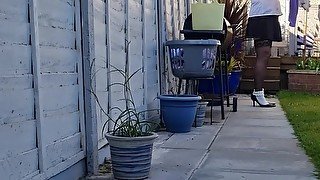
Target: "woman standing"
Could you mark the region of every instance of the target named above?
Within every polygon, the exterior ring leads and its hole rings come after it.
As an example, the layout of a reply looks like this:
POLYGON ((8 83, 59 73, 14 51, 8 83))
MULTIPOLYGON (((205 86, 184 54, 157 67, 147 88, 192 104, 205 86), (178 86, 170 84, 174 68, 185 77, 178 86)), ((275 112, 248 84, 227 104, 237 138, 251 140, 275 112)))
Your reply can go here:
POLYGON ((254 44, 257 58, 256 60, 255 73, 255 77, 254 81, 255 87, 251 96, 254 107, 256 102, 262 107, 275 107, 275 103, 271 103, 266 100, 264 94, 263 83, 266 76, 267 70, 267 65, 269 58, 270 60, 272 43, 274 41, 282 41, 280 24, 279 23, 278 18, 281 14, 281 8, 279 0, 251 0, 251 4, 246 35, 247 38, 254 38, 254 44))

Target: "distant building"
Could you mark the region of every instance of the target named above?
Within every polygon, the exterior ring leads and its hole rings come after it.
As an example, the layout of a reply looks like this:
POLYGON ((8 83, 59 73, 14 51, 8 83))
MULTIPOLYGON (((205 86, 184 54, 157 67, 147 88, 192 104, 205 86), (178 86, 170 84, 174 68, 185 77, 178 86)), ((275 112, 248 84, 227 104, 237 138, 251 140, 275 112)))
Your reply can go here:
MULTIPOLYGON (((307 56, 319 56, 320 44, 319 37, 320 33, 319 29, 320 25, 319 16, 319 8, 320 4, 318 0, 310 0, 309 10, 305 10, 303 7, 299 7, 298 15, 297 20, 296 27, 292 28, 293 27, 289 27, 289 55, 302 55, 303 50, 305 46, 304 41, 304 37, 306 34, 306 45, 307 53, 306 51, 307 56), (306 27, 306 23, 307 25, 307 32, 305 32, 306 27), (306 21, 307 18, 307 22, 306 21)), ((289 3, 288 6, 289 8, 289 3)))

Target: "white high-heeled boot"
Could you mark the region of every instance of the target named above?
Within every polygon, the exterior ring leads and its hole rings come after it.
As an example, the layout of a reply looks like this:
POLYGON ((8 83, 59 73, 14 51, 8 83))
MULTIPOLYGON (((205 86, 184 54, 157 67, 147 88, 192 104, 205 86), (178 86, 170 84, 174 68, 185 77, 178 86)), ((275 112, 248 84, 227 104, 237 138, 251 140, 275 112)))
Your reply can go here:
POLYGON ((251 97, 253 104, 253 106, 255 106, 255 102, 257 102, 260 106, 261 107, 274 107, 276 106, 274 102, 268 102, 265 98, 264 93, 264 89, 260 90, 262 91, 256 91, 255 89, 251 95, 251 97))

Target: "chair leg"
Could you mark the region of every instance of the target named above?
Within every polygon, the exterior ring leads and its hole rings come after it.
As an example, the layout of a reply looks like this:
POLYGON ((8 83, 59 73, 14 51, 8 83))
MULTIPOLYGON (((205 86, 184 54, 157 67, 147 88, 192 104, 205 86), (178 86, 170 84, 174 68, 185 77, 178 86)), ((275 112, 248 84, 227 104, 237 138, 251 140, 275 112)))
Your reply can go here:
POLYGON ((224 108, 224 89, 223 85, 224 85, 223 75, 222 60, 221 52, 221 48, 219 48, 219 61, 220 77, 220 82, 221 90, 220 95, 221 111, 221 119, 225 119, 224 108))
POLYGON ((211 100, 210 113, 210 123, 212 126, 213 122, 213 105, 214 101, 213 96, 211 100))

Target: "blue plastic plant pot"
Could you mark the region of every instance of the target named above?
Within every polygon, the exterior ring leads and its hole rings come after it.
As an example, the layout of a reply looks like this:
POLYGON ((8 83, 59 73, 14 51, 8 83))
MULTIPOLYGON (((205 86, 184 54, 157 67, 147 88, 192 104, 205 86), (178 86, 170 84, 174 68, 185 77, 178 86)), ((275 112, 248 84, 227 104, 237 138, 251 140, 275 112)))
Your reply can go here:
MULTIPOLYGON (((199 93, 214 94, 216 96, 220 96, 221 92, 220 75, 214 75, 216 76, 212 79, 205 79, 199 80, 199 84, 198 91, 199 93)), ((224 84, 224 96, 226 93, 226 84, 224 84)), ((225 78, 225 75, 222 76, 225 78)))
POLYGON ((238 71, 232 71, 230 76, 229 79, 229 93, 231 94, 235 94, 239 86, 239 85, 241 78, 241 70, 236 70, 238 71))
MULTIPOLYGON (((222 77, 219 75, 215 75, 215 78, 213 80, 213 94, 218 95, 216 96, 220 96, 222 90, 221 85, 220 78, 222 77)), ((223 91, 224 89, 223 95, 226 95, 227 94, 226 91, 227 88, 226 83, 223 83, 223 91)), ((223 78, 226 78, 226 75, 223 75, 223 78)), ((225 82, 225 79, 222 80, 225 82)))
POLYGON ((198 102, 201 98, 200 96, 192 95, 161 95, 157 97, 160 99, 160 107, 164 123, 168 132, 177 133, 185 133, 190 131, 195 118, 198 102))

